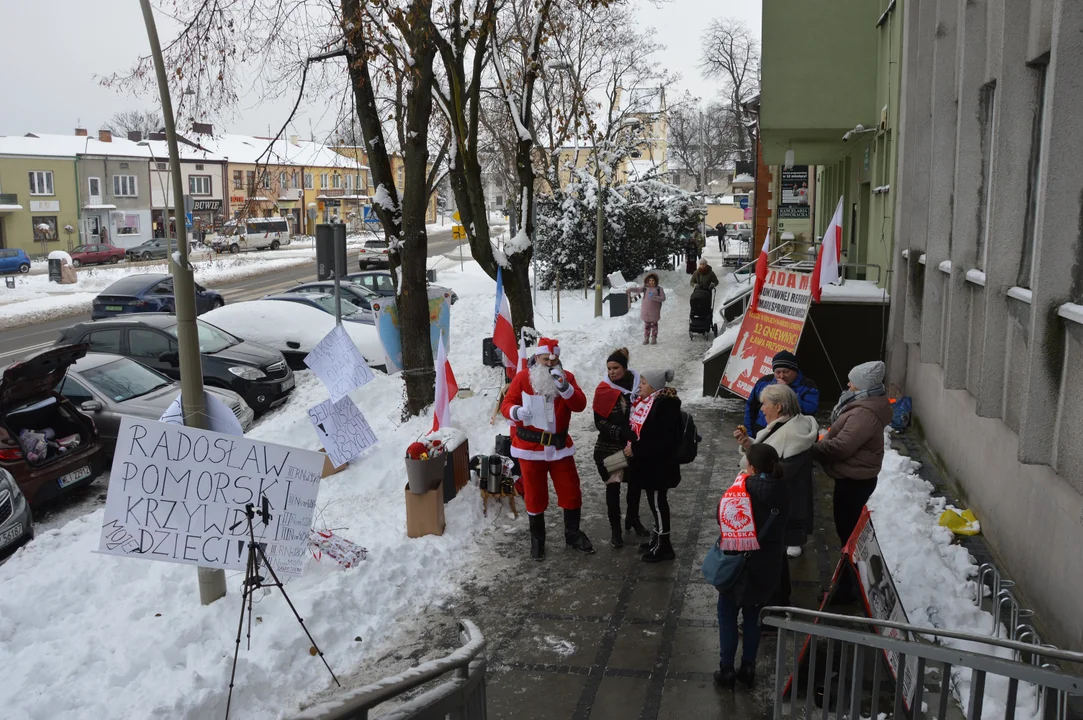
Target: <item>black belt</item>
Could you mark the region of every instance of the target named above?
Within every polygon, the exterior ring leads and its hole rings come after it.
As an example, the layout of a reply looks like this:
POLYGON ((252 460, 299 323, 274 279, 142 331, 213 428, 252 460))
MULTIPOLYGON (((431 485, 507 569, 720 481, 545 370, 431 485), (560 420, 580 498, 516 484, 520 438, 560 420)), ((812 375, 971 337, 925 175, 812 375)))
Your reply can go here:
POLYGON ((565 447, 567 440, 567 432, 560 432, 552 433, 545 431, 539 431, 520 427, 516 429, 516 434, 518 438, 525 441, 553 447, 559 450, 565 447))

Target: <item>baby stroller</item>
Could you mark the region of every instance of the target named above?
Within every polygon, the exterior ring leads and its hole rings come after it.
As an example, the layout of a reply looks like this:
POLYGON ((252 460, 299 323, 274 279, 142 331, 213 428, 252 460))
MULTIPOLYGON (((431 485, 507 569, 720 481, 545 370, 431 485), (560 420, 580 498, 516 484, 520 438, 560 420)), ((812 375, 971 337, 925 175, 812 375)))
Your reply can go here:
POLYGON ((717 338, 717 325, 712 321, 715 295, 715 290, 709 290, 697 286, 693 291, 690 299, 689 332, 690 339, 696 334, 702 334, 706 340, 708 332, 717 338))

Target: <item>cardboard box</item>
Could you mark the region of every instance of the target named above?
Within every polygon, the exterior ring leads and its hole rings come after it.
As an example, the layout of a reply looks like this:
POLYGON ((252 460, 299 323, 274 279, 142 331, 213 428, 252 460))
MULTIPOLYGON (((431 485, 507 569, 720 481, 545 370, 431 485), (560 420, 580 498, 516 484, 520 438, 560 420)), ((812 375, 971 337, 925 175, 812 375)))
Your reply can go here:
POLYGON ((443 482, 435 489, 423 494, 411 493, 408 483, 404 488, 406 512, 407 535, 411 538, 417 538, 427 535, 443 535, 445 528, 445 520, 443 496, 443 482))
POLYGON ((348 463, 336 468, 333 464, 329 456, 325 455, 322 473, 322 478, 325 478, 343 471, 348 467, 348 463))

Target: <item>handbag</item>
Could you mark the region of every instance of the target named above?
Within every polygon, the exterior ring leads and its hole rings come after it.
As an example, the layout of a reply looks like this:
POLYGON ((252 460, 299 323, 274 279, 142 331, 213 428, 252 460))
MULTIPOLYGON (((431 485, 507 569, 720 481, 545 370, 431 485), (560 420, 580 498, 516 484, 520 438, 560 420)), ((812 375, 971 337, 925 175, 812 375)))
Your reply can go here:
MULTIPOLYGON (((752 551, 727 553, 720 548, 718 539, 707 554, 702 564, 701 570, 706 580, 720 591, 728 591, 734 587, 742 573, 748 558, 752 551)), ((763 526, 761 532, 757 534, 757 540, 762 536, 766 535, 779 513, 778 509, 772 509, 769 517, 763 526)))
POLYGON ((603 459, 604 466, 609 473, 613 473, 624 469, 628 467, 628 459, 622 450, 608 456, 603 459))

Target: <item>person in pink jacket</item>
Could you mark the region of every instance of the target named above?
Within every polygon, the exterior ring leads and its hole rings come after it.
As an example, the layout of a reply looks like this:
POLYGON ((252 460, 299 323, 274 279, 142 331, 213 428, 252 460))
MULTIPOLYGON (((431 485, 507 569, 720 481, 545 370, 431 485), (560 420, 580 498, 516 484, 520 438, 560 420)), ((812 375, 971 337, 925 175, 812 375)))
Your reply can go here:
POLYGON ((662 303, 666 300, 664 291, 659 285, 659 276, 655 273, 649 273, 644 280, 644 286, 632 288, 629 292, 641 297, 642 301, 640 314, 644 324, 644 333, 643 344, 656 344, 662 303))

